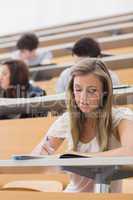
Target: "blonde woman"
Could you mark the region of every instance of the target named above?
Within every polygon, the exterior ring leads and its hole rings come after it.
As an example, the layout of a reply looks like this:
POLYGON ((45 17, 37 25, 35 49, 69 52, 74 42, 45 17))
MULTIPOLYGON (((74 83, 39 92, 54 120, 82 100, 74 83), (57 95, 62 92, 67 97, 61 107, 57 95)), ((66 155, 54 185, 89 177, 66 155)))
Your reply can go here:
MULTIPOLYGON (((61 117, 59 117, 51 127, 45 137, 42 141, 35 149, 32 153, 41 154, 51 154, 57 149, 64 139, 67 139, 68 143, 68 151, 73 150, 79 152, 87 153, 91 153, 95 156, 133 156, 133 138, 132 140, 133 132, 132 134, 133 126, 133 114, 131 110, 127 108, 112 108, 112 82, 107 68, 104 63, 98 60, 83 59, 76 64, 73 68, 71 75, 71 79, 69 83, 68 94, 68 112, 64 113, 61 117)), ((65 190, 67 192, 94 192, 94 183, 92 179, 73 174, 70 183, 65 190)))

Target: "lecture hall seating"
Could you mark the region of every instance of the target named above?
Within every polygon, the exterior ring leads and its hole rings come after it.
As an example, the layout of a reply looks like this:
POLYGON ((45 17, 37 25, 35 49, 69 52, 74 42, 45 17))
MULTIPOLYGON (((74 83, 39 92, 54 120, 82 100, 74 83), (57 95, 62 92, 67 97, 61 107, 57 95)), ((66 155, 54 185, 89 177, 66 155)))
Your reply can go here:
MULTIPOLYGON (((28 140, 28 139, 24 140, 22 136, 23 133, 27 137, 26 132, 27 130, 29 134, 29 141, 33 140, 33 138, 38 138, 33 141, 36 142, 42 137, 42 131, 44 120, 46 125, 45 130, 47 130, 48 126, 51 124, 54 119, 52 118, 46 120, 42 119, 31 119, 30 120, 32 121, 31 125, 28 120, 28 119, 24 120, 18 120, 4 121, 0 122, 1 126, 0 127, 0 133, 4 135, 5 139, 6 140, 1 141, 1 142, 5 141, 7 146, 7 152, 3 142, 3 144, 1 144, 2 151, 1 155, 5 158, 9 157, 14 151, 20 153, 24 151, 24 152, 31 151, 31 150, 35 144, 28 143, 28 140), (29 133, 30 129, 32 131, 31 127, 33 128, 35 132, 33 133, 34 132, 29 133), (11 148, 10 145, 8 147, 9 141, 8 143, 7 139, 12 142, 11 143, 11 148), (37 124, 40 124, 36 126, 36 127, 32 125, 35 125, 35 120, 36 120, 37 124), (18 123, 22 123, 22 131, 20 128, 20 124, 18 123), (7 129, 7 128, 11 127, 10 129, 10 133, 7 129), (26 125, 27 129, 24 129, 24 125, 26 125), (16 134, 19 130, 20 135, 16 134), (34 134, 36 132, 40 133, 37 135, 34 134), (17 142, 17 146, 16 143, 14 146, 14 141, 17 142), (14 128, 17 128, 15 132, 14 128), (23 147, 24 149, 19 150, 23 147), (4 132, 8 134, 7 135, 5 134, 4 133, 4 132), (11 133, 10 137, 8 135, 11 133), (24 148, 27 146, 27 149, 24 148), (30 144, 28 146, 27 143, 30 144)), ((132 200, 133 198, 133 194, 102 194, 98 195, 90 194, 63 194, 51 194, 47 193, 23 192, 7 192, 2 191, 1 193, 0 191, 0 198, 7 199, 11 198, 12 199, 18 198, 21 200, 22 198, 27 199, 38 199, 40 200, 45 198, 48 199, 62 199, 64 200, 69 198, 70 199, 72 198, 84 200, 82 199, 94 199, 98 200, 98 199, 102 200, 111 199, 116 200, 114 199, 121 200, 132 200)), ((48 173, 45 178, 51 179, 52 177, 59 180, 64 181, 64 186, 68 181, 69 179, 70 178, 63 174, 59 178, 58 174, 54 174, 50 175, 48 173)), ((127 84, 129 76, 128 73, 131 73, 126 69, 120 69, 115 71, 119 74, 120 74, 122 80, 124 80, 127 84), (124 76, 126 71, 127 77, 124 76), (126 70, 124 71, 121 70, 126 70)), ((13 175, 0 175, 0 185, 7 182, 8 181, 16 179, 13 175)), ((27 176, 25 174, 22 178, 22 175, 18 175, 17 179, 24 178, 27 176)), ((45 177, 40 177, 37 173, 36 178, 42 179, 45 177)), ((47 81, 46 83, 48 86, 53 82, 47 81)), ((125 190, 125 192, 131 192, 131 189, 125 190)), ((128 181, 127 183, 130 183, 128 189, 129 188, 131 187, 131 183, 128 181)), ((33 177, 29 175, 28 175, 31 179, 33 177)), ((56 77, 55 80, 50 80, 52 81, 56 81, 56 77)), ((127 69, 131 71, 133 70, 131 69, 127 69)), ((52 87, 48 89, 52 90, 52 87)), ((53 93, 53 91, 50 92, 53 93)))

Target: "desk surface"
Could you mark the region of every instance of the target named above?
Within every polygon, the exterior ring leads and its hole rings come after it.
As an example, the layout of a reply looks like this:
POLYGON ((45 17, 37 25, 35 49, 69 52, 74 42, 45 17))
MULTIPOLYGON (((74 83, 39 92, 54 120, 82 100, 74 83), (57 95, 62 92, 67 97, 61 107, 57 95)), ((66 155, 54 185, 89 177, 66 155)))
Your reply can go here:
MULTIPOLYGON (((5 113, 6 112, 5 109, 6 108, 10 110, 13 110, 14 106, 17 109, 19 109, 19 107, 22 109, 24 109, 26 105, 28 109, 28 104, 29 106, 29 108, 45 108, 47 111, 49 108, 54 109, 55 106, 59 107, 64 106, 65 106, 65 93, 61 93, 59 94, 51 95, 39 97, 27 98, 18 98, 14 99, 10 98, 0 98, 0 103, 1 113, 3 109, 5 113)), ((113 96, 114 98, 118 96, 125 96, 125 97, 129 95, 133 95, 133 86, 131 85, 120 85, 119 87, 113 90, 113 96)))
POLYGON ((45 200, 43 199, 50 200, 72 200, 70 199, 77 200, 132 200, 133 198, 133 194, 103 194, 85 193, 62 193, 64 192, 58 193, 53 193, 35 192, 17 191, 0 191, 0 199, 9 200, 28 200, 32 199, 33 200, 45 200))
MULTIPOLYGON (((31 79, 38 81, 41 80, 45 80, 49 78, 49 79, 54 77, 58 77, 63 70, 72 66, 73 66, 73 62, 71 61, 68 62, 61 65, 45 66, 41 65, 43 66, 35 68, 30 68, 29 71, 30 71, 30 75, 31 79)), ((107 65, 109 69, 114 70, 123 69, 132 68, 133 64, 133 53, 127 53, 129 54, 116 55, 102 58, 101 60, 105 62, 107 65)))
POLYGON ((104 179, 105 180, 108 176, 112 176, 112 180, 115 180, 123 178, 127 178, 133 176, 133 157, 101 157, 81 158, 74 158, 60 159, 56 157, 52 156, 49 158, 32 159, 28 160, 12 160, 14 159, 6 160, 0 160, 0 173, 3 174, 10 174, 10 173, 14 174, 19 173, 43 173, 49 171, 49 170, 54 171, 60 171, 61 169, 67 171, 73 172, 81 175, 84 176, 90 177, 95 179, 96 175, 100 174, 103 180, 104 179), (124 172, 121 167, 125 167, 124 172))
MULTIPOLYGON (((60 112, 62 109, 62 113, 65 109, 66 110, 65 98, 65 94, 63 93, 60 94, 41 97, 28 98, 24 98, 10 99, 0 98, 0 113, 1 115, 6 114, 13 113, 11 114, 26 113, 41 113, 47 111, 55 111, 60 112)), ((116 89, 114 91, 114 104, 118 104, 118 106, 120 102, 120 106, 122 104, 131 104, 133 99, 132 97, 133 95, 133 87, 126 88, 116 89), (116 97, 117 98, 117 102, 116 99, 116 97), (116 103, 115 102, 116 100, 116 103)))
POLYGON ((5 167, 36 167, 55 166, 53 167, 60 166, 76 166, 85 167, 100 166, 112 166, 116 165, 123 166, 128 165, 133 166, 133 157, 124 156, 118 157, 99 157, 81 158, 72 158, 60 159, 53 155, 50 156, 45 158, 34 159, 26 160, 15 160, 11 159, 7 160, 0 160, 0 169, 4 168, 5 167), (81 161, 82 158, 82 163, 81 161))

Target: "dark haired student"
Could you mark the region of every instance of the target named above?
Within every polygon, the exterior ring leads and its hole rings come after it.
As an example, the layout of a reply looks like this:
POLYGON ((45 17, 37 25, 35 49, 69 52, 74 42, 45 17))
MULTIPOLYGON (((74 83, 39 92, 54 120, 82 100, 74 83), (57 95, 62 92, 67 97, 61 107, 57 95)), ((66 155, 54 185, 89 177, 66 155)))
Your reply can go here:
MULTIPOLYGON (((87 57, 94 58, 98 58, 102 57, 101 49, 99 43, 95 40, 92 38, 86 37, 77 41, 74 45, 72 49, 72 55, 75 59, 75 61, 76 63, 79 59, 87 57)), ((69 69, 66 69, 61 73, 57 82, 56 89, 57 93, 65 92, 67 88, 68 84, 70 78, 71 68, 67 68, 69 69)), ((119 78, 118 77, 116 73, 110 70, 109 71, 109 72, 111 76, 113 84, 113 86, 116 86, 120 84, 119 78)))
MULTIPOLYGON (((1 97, 6 98, 28 98, 33 97, 42 96, 46 95, 46 91, 38 87, 36 87, 29 83, 29 71, 27 66, 23 61, 17 60, 11 60, 3 63, 0 67, 0 83, 1 93, 1 97)), ((21 117, 20 115, 17 116, 21 117)))
POLYGON ((51 61, 53 56, 51 52, 49 51, 45 51, 45 48, 38 48, 39 44, 39 40, 37 36, 33 33, 27 33, 23 35, 22 36, 18 41, 16 45, 17 51, 12 54, 12 58, 14 59, 18 59, 22 60, 29 66, 34 66, 44 64, 49 64, 51 61))

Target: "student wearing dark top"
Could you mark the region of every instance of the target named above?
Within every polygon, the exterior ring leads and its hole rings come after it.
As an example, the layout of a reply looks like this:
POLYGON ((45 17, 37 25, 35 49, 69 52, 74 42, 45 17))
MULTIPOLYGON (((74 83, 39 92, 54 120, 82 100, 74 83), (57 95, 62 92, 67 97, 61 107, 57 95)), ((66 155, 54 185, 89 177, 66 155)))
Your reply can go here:
MULTIPOLYGON (((75 59, 76 62, 80 59, 87 57, 94 58, 92 57, 97 58, 102 57, 101 49, 99 43, 95 40, 92 38, 86 37, 81 39, 76 42, 72 49, 72 55, 75 59)), ((56 89, 57 93, 65 92, 67 88, 70 79, 71 69, 72 68, 68 68, 64 70, 59 77, 58 81, 57 82, 56 89)), ((118 78, 117 74, 110 70, 109 71, 109 72, 111 76, 113 84, 113 86, 115 86, 120 84, 119 78, 118 78)))
POLYGON ((42 64, 47 64, 51 63, 51 60, 53 56, 51 52, 45 50, 44 48, 38 49, 39 43, 38 37, 34 34, 32 33, 27 33, 21 36, 16 45, 17 51, 13 52, 12 57, 14 59, 18 59, 22 60, 29 66, 34 66, 42 64))
MULTIPOLYGON (((42 88, 36 87, 34 86, 29 83, 29 71, 27 66, 23 61, 17 60, 11 60, 3 63, 0 68, 0 82, 1 92, 0 96, 4 98, 28 98, 33 97, 42 96, 46 95, 46 91, 41 89, 42 88)), ((18 116, 21 117, 21 115, 18 116)), ((8 116, 7 117, 8 119, 8 116)))

